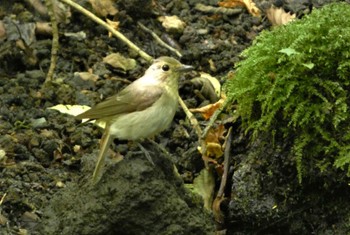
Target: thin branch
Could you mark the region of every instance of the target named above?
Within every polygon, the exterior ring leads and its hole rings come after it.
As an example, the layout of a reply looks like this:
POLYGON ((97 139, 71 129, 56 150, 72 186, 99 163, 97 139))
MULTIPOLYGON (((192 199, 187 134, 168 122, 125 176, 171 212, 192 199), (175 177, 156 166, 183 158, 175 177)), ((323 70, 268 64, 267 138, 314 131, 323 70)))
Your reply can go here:
POLYGON ((179 103, 183 109, 187 117, 194 128, 198 136, 198 137, 202 136, 202 131, 199 126, 199 124, 197 120, 194 116, 189 110, 184 102, 180 96, 178 99, 179 103))
POLYGON ((48 10, 48 14, 50 17, 51 22, 52 26, 52 41, 51 56, 51 60, 50 65, 46 78, 45 82, 52 81, 54 72, 56 65, 57 61, 57 57, 59 46, 59 41, 58 28, 56 19, 56 15, 54 11, 53 0, 45 0, 46 6, 48 10))
POLYGON ((224 191, 226 186, 228 174, 229 166, 230 154, 232 138, 232 128, 231 126, 226 137, 225 145, 224 158, 224 170, 223 174, 221 178, 220 188, 219 189, 216 197, 218 198, 222 198, 224 195, 224 191))
POLYGON ((199 3, 195 5, 195 9, 202 12, 214 14, 234 15, 236 15, 242 13, 243 10, 239 8, 240 9, 230 9, 222 7, 217 7, 209 6, 199 3))
POLYGON ((97 23, 103 26, 104 27, 115 36, 122 41, 129 47, 133 50, 137 52, 142 58, 149 62, 153 61, 153 57, 152 57, 145 52, 143 51, 121 33, 117 31, 112 27, 104 21, 99 18, 91 12, 82 7, 78 4, 70 0, 59 0, 69 5, 75 9, 79 11, 97 23))
POLYGON ((166 43, 155 33, 151 30, 142 24, 143 23, 138 22, 138 24, 142 29, 151 34, 154 39, 162 46, 175 53, 178 57, 182 57, 182 54, 177 50, 166 43))

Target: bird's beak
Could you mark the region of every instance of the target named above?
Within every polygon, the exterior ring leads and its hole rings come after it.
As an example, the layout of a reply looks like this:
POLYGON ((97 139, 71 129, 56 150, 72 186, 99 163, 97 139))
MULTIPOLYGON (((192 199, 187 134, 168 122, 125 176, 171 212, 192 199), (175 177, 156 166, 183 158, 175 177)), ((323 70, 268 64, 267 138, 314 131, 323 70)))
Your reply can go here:
POLYGON ((179 72, 186 72, 194 70, 194 67, 189 65, 183 65, 177 69, 179 72))

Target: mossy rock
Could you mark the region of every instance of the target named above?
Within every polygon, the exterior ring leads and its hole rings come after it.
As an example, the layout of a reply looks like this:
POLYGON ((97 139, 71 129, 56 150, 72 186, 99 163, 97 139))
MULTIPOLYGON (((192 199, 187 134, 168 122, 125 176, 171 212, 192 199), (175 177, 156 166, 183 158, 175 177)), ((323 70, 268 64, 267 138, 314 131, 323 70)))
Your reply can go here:
POLYGON ((350 176, 350 108, 350 26, 348 19, 350 12, 350 4, 344 3, 333 3, 314 11, 304 18, 262 33, 257 37, 252 46, 242 52, 245 59, 237 64, 234 77, 227 82, 226 86, 229 99, 238 104, 237 112, 242 119, 243 127, 252 132, 254 138, 263 133, 270 133, 272 138, 279 138, 292 139, 292 149, 296 162, 300 183, 307 170, 306 161, 315 163, 310 167, 317 167, 321 172, 340 168, 350 176))

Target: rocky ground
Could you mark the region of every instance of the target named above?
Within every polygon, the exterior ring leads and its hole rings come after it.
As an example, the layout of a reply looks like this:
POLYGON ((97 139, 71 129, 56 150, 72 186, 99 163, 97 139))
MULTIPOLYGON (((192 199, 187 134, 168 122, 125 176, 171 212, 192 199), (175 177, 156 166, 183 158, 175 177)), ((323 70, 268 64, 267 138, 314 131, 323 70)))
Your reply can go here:
MULTIPOLYGON (((152 166, 142 155, 137 147, 125 141, 116 141, 113 147, 114 157, 108 160, 105 173, 98 185, 92 187, 89 183, 97 154, 101 130, 92 124, 82 124, 72 116, 48 108, 58 104, 78 104, 91 106, 114 94, 143 73, 149 64, 118 39, 109 36, 105 29, 75 10, 63 10, 59 28, 59 44, 58 59, 53 81, 44 82, 50 63, 51 35, 43 33, 30 34, 34 22, 48 22, 48 17, 27 1, 0 1, 0 19, 7 28, 7 35, 0 34, 0 234, 213 234, 215 230, 228 234, 347 234, 349 230, 349 217, 348 186, 338 182, 347 182, 346 178, 336 174, 298 185, 294 164, 284 161, 289 153, 283 152, 283 145, 289 143, 276 143, 282 147, 280 153, 258 142, 249 146, 246 136, 241 133, 238 122, 233 123, 226 120, 225 127, 234 127, 229 176, 225 192, 225 199, 220 206, 223 220, 218 224, 217 217, 202 207, 202 200, 184 187, 183 182, 191 183, 204 166, 201 156, 197 150, 198 136, 180 107, 170 128, 155 138, 171 155, 166 155, 151 143, 147 141, 142 145, 150 151, 156 167, 152 166), (102 62, 105 56, 117 52, 138 62, 133 70, 115 68, 102 62), (19 34, 14 31, 24 25, 26 29, 19 34), (90 72, 89 79, 83 79, 82 72, 90 72), (17 42, 22 38, 34 39, 21 43, 17 42), (174 170, 173 163, 177 165, 178 173, 174 170), (117 162, 120 157, 118 152, 125 160, 117 162), (85 33, 79 38, 77 32, 85 33)), ((188 74, 180 82, 180 94, 189 108, 196 108, 212 102, 211 98, 201 95, 197 86, 187 80, 197 76, 197 72, 206 72, 215 77, 223 84, 228 73, 233 71, 235 63, 241 59, 240 54, 262 30, 271 30, 271 24, 265 16, 265 10, 274 4, 294 13, 300 17, 332 1, 325 0, 311 1, 255 1, 262 13, 260 17, 254 17, 243 6, 231 11, 218 12, 198 8, 198 2, 207 6, 218 7, 217 1, 202 1, 161 0, 157 1, 116 1, 115 6, 119 13, 111 11, 104 17, 119 22, 119 31, 152 57, 164 55, 177 57, 174 53, 163 47, 146 31, 139 27, 140 22, 183 54, 182 62, 196 67, 196 72, 188 74), (183 32, 166 32, 157 17, 161 15, 176 15, 186 24, 183 32)), ((220 177, 215 174, 215 192, 220 187, 220 177)), ((83 6, 93 11, 88 1, 76 1, 83 6)), ((198 115, 202 129, 208 124, 198 115)))

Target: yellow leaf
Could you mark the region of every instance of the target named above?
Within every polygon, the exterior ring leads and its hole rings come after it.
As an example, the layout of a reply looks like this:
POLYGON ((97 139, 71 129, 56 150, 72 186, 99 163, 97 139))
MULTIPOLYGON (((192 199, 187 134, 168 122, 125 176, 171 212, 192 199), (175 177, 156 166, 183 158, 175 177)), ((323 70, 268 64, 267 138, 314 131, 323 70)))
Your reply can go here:
MULTIPOLYGON (((106 19, 107 24, 108 24, 114 29, 117 31, 119 30, 119 26, 120 22, 118 21, 112 21, 108 19, 106 19)), ((109 37, 112 37, 113 35, 110 31, 108 34, 109 37)))
POLYGON ((296 15, 285 12, 284 9, 280 8, 277 8, 273 6, 266 10, 266 13, 267 17, 273 26, 282 25, 286 24, 291 21, 293 21, 296 17, 296 15))
POLYGON ((252 0, 225 0, 223 1, 218 3, 219 6, 228 8, 232 8, 240 6, 242 6, 246 7, 250 14, 257 17, 260 16, 260 10, 252 0))

